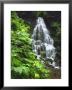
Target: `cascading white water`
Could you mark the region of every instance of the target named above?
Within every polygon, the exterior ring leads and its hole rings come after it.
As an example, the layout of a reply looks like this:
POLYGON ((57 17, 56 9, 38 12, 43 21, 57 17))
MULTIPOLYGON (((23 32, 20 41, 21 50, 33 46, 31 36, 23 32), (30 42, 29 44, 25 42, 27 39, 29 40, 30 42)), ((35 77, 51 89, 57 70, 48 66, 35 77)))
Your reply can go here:
POLYGON ((50 36, 49 30, 48 30, 42 17, 38 17, 36 26, 35 27, 33 31, 32 38, 32 48, 35 53, 37 57, 37 59, 40 59, 41 57, 41 52, 44 51, 45 52, 45 56, 44 59, 46 60, 51 59, 52 60, 52 64, 51 62, 48 63, 54 67, 56 67, 55 64, 55 60, 54 62, 56 52, 55 49, 54 44, 53 46, 54 42, 53 40, 50 36))

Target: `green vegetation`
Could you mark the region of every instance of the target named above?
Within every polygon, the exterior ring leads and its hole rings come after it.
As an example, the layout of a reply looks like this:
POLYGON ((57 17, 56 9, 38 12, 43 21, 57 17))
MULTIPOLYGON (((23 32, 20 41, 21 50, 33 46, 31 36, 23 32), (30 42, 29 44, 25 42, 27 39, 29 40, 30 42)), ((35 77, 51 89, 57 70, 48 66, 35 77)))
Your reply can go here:
POLYGON ((33 15, 36 17, 47 17, 48 15, 49 14, 45 11, 37 11, 33 12, 33 15))
POLYGON ((29 33, 31 29, 31 25, 30 25, 25 21, 17 16, 16 12, 11 12, 11 78, 14 79, 25 79, 23 78, 28 79, 41 79, 50 78, 50 70, 46 68, 46 67, 43 63, 42 64, 40 60, 37 60, 33 52, 32 52, 31 37, 30 33, 29 33))
MULTIPOLYGON (((52 23, 51 26, 53 30, 51 33, 52 36, 54 40, 54 45, 56 48, 56 53, 57 51, 56 55, 56 58, 54 59, 58 62, 56 63, 61 64, 61 27, 60 22, 55 21, 55 22, 52 23)), ((60 65, 60 66, 61 66, 62 65, 60 65)))

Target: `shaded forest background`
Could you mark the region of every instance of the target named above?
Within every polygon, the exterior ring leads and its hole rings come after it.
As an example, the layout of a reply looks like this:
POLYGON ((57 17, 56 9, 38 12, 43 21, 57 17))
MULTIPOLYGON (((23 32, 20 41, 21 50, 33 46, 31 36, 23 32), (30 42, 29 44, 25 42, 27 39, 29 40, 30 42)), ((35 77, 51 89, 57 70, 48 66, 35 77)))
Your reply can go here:
POLYGON ((50 32, 50 36, 52 37, 54 41, 54 45, 56 49, 56 56, 55 60, 57 63, 57 65, 61 67, 61 12, 59 11, 31 11, 12 11, 11 14, 11 54, 12 52, 11 57, 11 78, 16 79, 25 79, 23 78, 28 79, 28 78, 33 79, 43 79, 47 78, 49 79, 56 78, 60 78, 61 76, 61 70, 56 70, 52 68, 48 67, 48 62, 46 62, 46 64, 41 63, 41 60, 37 60, 32 50, 31 41, 31 36, 34 28, 36 24, 36 21, 37 17, 43 17, 44 20, 47 27, 50 32))

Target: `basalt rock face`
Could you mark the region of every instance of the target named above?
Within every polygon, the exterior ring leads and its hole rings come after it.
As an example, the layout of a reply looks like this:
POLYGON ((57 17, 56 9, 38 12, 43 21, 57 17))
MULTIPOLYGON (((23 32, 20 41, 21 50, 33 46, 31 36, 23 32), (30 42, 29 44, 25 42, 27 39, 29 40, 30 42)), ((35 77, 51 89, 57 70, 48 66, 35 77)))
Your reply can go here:
MULTIPOLYGON (((37 24, 36 20, 39 20, 36 18, 41 17, 44 19, 44 22, 47 29, 51 39, 53 39, 54 44, 53 45, 56 50, 55 51, 56 54, 55 57, 54 61, 57 63, 55 64, 61 67, 61 12, 59 11, 42 11, 44 12, 36 11, 17 11, 18 16, 23 19, 31 25, 32 29, 30 30, 31 36, 33 34, 35 27, 37 24), (42 14, 45 13, 46 12, 46 14, 42 14), (39 15, 37 14, 40 13, 39 15), (54 22, 54 26, 53 24, 54 22)), ((44 42, 44 35, 41 25, 40 27, 41 31, 40 34, 37 26, 36 35, 38 35, 34 38, 37 40, 36 44, 43 42, 44 42)), ((43 58, 46 57, 46 53, 45 50, 46 48, 45 47, 46 45, 47 48, 48 44, 47 47, 46 44, 44 45, 43 43, 41 46, 41 50, 39 47, 38 52, 39 53, 41 54, 41 58, 42 56, 43 58)), ((45 60, 49 60, 52 61, 48 58, 49 59, 46 58, 45 58, 45 60)), ((40 55, 38 56, 40 57, 40 55)))

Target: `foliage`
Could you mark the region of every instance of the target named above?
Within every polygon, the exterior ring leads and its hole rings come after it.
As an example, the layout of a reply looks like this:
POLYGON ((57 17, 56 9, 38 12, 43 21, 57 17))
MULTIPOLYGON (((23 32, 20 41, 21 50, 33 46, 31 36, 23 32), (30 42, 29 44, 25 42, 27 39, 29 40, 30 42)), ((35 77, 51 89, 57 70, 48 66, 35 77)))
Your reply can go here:
POLYGON ((37 60, 35 55, 32 51, 31 40, 31 35, 29 33, 31 29, 30 25, 27 23, 22 19, 17 16, 16 12, 12 11, 11 14, 11 78, 14 79, 25 79, 23 78, 28 79, 28 78, 33 79, 50 78, 50 73, 49 75, 50 71, 47 69, 46 69, 45 65, 43 63, 42 64, 40 60, 37 60))
POLYGON ((60 22, 56 21, 55 21, 51 24, 52 30, 51 34, 54 40, 54 45, 56 48, 56 53, 57 51, 56 56, 56 63, 57 61, 60 66, 61 62, 61 26, 60 22))
POLYGON ((45 11, 37 11, 33 12, 33 15, 37 17, 44 17, 48 16, 48 13, 45 11))

